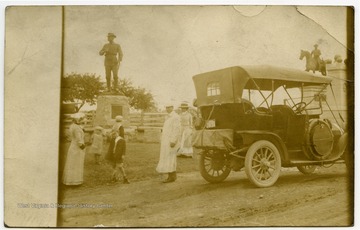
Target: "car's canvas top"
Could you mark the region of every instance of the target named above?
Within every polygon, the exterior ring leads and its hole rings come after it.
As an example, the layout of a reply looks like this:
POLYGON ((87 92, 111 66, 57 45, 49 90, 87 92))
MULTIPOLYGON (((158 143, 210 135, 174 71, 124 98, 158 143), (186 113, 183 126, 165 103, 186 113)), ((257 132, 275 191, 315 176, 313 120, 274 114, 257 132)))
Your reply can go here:
POLYGON ((213 104, 215 100, 216 100, 222 103, 232 103, 241 102, 241 100, 243 89, 257 89, 258 86, 262 90, 274 90, 281 86, 286 85, 287 88, 316 85, 330 84, 332 79, 328 77, 320 76, 304 71, 294 69, 263 65, 257 66, 235 66, 200 74, 193 76, 193 82, 194 80, 199 105, 213 104), (208 96, 209 84, 213 82, 218 82, 219 85, 220 95, 208 96))

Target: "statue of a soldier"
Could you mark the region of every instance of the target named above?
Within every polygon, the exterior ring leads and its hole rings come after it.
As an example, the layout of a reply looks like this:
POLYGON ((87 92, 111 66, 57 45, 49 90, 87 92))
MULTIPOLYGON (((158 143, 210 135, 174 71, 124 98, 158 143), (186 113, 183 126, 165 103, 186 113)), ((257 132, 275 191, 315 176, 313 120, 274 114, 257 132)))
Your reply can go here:
POLYGON ((110 93, 111 89, 111 73, 113 74, 114 82, 113 90, 117 91, 118 77, 118 72, 120 65, 121 60, 122 62, 123 54, 120 45, 114 42, 116 35, 112 33, 108 33, 107 38, 109 42, 109 43, 105 44, 98 54, 102 55, 100 56, 105 55, 105 62, 104 60, 105 70, 106 74, 107 88, 110 93))
POLYGON ((315 69, 319 70, 320 68, 321 60, 320 58, 321 52, 318 48, 318 45, 316 44, 314 45, 314 49, 311 53, 311 57, 312 56, 316 63, 316 67, 315 69))

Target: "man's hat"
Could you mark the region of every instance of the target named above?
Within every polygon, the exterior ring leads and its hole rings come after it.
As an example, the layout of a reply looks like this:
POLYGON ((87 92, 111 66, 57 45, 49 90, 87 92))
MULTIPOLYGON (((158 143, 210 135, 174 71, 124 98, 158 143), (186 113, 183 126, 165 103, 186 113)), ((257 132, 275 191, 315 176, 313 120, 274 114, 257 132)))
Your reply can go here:
POLYGON ((174 107, 173 103, 169 102, 168 102, 166 103, 165 104, 165 108, 172 107, 174 107))
POLYGON ((108 33, 107 37, 112 37, 116 38, 116 35, 112 33, 108 33))

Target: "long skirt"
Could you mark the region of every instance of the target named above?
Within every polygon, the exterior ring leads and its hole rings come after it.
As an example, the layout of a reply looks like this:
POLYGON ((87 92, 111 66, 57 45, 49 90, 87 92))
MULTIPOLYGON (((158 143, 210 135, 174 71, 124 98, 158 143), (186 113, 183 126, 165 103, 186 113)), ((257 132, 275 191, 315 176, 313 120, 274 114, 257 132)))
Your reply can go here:
POLYGON ((180 149, 178 151, 177 155, 193 156, 192 139, 192 129, 189 127, 185 127, 183 130, 181 137, 180 145, 180 149))
POLYGON ((72 142, 70 146, 68 151, 64 169, 63 176, 63 184, 68 185, 79 185, 83 183, 84 161, 85 155, 85 151, 79 148, 77 144, 72 142))

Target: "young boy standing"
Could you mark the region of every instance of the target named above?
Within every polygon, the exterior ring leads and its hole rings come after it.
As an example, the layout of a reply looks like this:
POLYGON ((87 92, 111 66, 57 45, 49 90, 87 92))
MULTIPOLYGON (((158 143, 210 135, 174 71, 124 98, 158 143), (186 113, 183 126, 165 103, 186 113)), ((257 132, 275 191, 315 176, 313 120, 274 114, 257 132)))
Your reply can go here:
POLYGON ((108 159, 112 165, 113 169, 113 173, 111 179, 111 181, 115 182, 120 180, 119 175, 119 173, 121 173, 123 177, 123 183, 125 184, 129 184, 129 182, 126 176, 126 175, 123 162, 126 151, 126 143, 124 137, 124 130, 121 126, 118 131, 117 133, 116 131, 116 137, 111 141, 108 154, 108 159))

